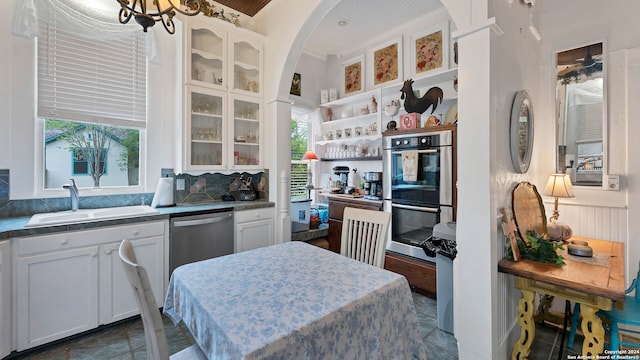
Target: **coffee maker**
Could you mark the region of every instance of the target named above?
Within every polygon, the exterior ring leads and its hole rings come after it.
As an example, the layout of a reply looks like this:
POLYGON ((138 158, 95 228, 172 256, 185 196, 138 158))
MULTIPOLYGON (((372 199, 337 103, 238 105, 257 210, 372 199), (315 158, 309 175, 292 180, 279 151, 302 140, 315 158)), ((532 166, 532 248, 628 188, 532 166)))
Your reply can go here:
POLYGON ((381 200, 382 192, 382 172, 364 172, 364 187, 365 193, 364 198, 374 200, 381 200))
POLYGON ((335 174, 339 176, 340 186, 339 192, 343 192, 347 190, 349 188, 348 185, 348 178, 349 172, 350 170, 348 166, 337 166, 333 167, 334 174, 335 174))

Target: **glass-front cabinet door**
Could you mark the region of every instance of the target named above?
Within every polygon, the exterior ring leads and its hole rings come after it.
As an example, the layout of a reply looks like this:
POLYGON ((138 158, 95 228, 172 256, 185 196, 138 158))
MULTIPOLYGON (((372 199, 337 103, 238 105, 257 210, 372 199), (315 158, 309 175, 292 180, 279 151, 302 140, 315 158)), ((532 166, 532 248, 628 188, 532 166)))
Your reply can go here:
POLYGON ((195 170, 203 170, 222 167, 227 156, 225 147, 226 127, 225 123, 226 113, 226 93, 219 91, 188 86, 186 92, 188 113, 186 117, 185 142, 185 163, 188 169, 195 170))
POLYGON ((233 121, 233 134, 232 139, 233 147, 232 151, 233 159, 230 166, 237 168, 244 168, 259 167, 261 164, 261 137, 262 107, 260 99, 237 95, 233 95, 231 103, 232 109, 231 109, 233 121))
POLYGON ((186 38, 187 48, 185 62, 187 66, 187 71, 186 78, 189 83, 197 85, 218 88, 223 88, 225 83, 227 51, 226 40, 227 35, 225 31, 203 26, 194 21, 189 27, 186 38))
POLYGON ((231 89, 241 92, 245 92, 252 95, 261 95, 263 84, 261 83, 262 77, 263 58, 262 54, 263 50, 262 42, 237 34, 230 33, 229 36, 231 56, 232 60, 231 71, 232 80, 231 89))

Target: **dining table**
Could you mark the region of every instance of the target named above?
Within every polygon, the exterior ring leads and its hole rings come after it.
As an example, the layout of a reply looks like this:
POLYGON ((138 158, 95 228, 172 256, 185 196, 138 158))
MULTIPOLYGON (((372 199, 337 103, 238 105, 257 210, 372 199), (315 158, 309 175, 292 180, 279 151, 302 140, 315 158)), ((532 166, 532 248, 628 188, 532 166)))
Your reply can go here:
POLYGON ((177 268, 171 275, 163 311, 176 324, 183 322, 208 359, 382 359, 426 359, 426 353, 409 284, 404 276, 354 260, 336 253, 299 241, 292 241, 183 265, 177 268))

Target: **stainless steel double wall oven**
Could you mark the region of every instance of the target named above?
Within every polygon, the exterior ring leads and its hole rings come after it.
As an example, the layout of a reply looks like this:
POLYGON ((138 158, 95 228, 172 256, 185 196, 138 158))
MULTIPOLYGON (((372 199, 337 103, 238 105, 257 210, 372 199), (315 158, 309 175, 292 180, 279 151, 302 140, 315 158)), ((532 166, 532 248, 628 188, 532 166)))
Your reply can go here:
POLYGON ((427 256, 419 244, 432 235, 433 227, 440 222, 453 221, 454 208, 453 159, 453 132, 448 130, 415 133, 417 132, 383 136, 383 187, 384 211, 392 213, 389 240, 387 244, 387 250, 428 261, 435 262, 435 258, 427 256), (405 175, 407 171, 415 172, 412 179, 405 175))

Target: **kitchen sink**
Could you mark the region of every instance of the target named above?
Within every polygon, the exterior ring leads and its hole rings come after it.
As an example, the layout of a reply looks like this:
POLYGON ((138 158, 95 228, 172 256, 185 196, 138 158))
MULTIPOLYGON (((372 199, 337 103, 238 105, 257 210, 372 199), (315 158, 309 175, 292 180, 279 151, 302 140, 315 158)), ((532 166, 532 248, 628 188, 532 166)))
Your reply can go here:
POLYGON ((139 205, 137 206, 131 206, 91 209, 82 209, 75 211, 65 211, 46 213, 42 213, 33 215, 25 227, 45 226, 47 225, 77 223, 110 219, 124 218, 148 215, 158 214, 158 211, 146 205, 139 205))

